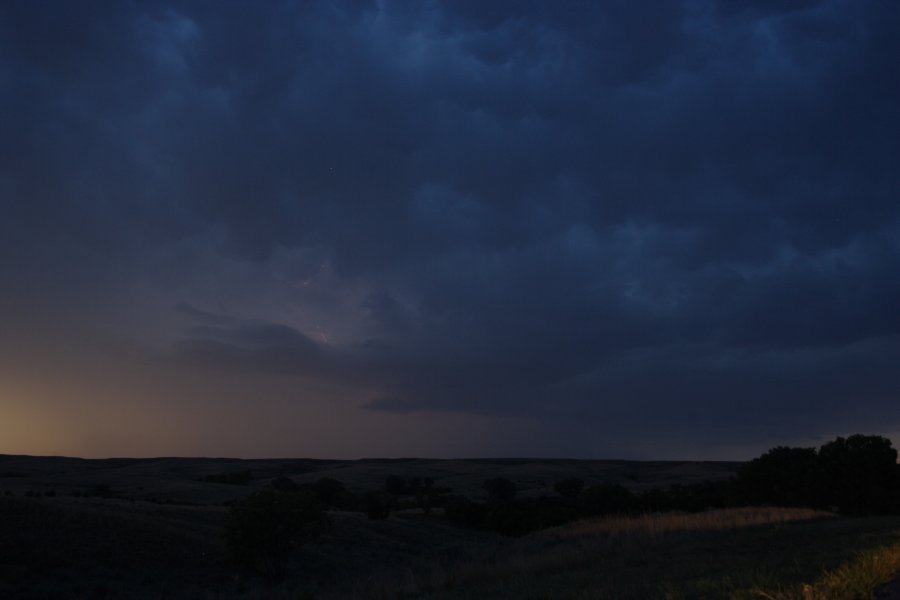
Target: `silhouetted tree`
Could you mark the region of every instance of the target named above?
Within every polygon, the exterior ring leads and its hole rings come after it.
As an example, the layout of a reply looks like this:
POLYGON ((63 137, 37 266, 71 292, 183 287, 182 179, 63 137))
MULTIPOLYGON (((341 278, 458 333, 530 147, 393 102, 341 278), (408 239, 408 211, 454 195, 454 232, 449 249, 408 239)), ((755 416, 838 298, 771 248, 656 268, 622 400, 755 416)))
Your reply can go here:
POLYGON ((391 495, 381 491, 370 491, 363 497, 363 502, 366 514, 371 519, 384 519, 389 516, 395 505, 395 500, 391 495))
POLYGON ((742 466, 738 473, 738 488, 745 502, 752 504, 771 504, 787 506, 835 507, 844 514, 874 514, 900 511, 900 482, 898 478, 897 453, 888 438, 856 434, 846 438, 840 437, 823 445, 820 449, 776 447, 742 466))
POLYGON ((238 471, 208 475, 202 479, 203 481, 233 485, 248 485, 253 479, 253 475, 252 471, 248 469, 238 471))
POLYGON ((323 477, 314 482, 312 487, 315 493, 321 501, 330 507, 339 508, 346 508, 353 503, 350 493, 341 482, 329 477, 323 477))
POLYGON ((475 502, 463 496, 454 496, 447 499, 445 506, 445 514, 449 522, 455 525, 473 528, 479 528, 483 527, 487 511, 485 504, 475 502))
POLYGON ((490 529, 507 536, 521 536, 539 527, 538 511, 531 506, 520 502, 510 501, 505 501, 493 505, 489 508, 485 518, 485 525, 490 529))
POLYGON ((554 485, 554 489, 561 497, 573 499, 579 496, 583 491, 585 486, 583 480, 579 478, 569 478, 558 482, 554 485))
POLYGON ((86 494, 90 495, 103 498, 112 498, 120 494, 111 488, 111 486, 105 483, 100 483, 93 486, 86 494))
POLYGON ((285 476, 280 476, 272 480, 270 484, 273 489, 285 492, 294 492, 299 490, 299 486, 291 479, 285 476))
POLYGON ((767 504, 779 506, 792 506, 823 507, 827 504, 823 494, 826 483, 825 474, 815 448, 801 448, 775 447, 758 457, 741 466, 738 471, 738 480, 745 502, 752 504, 767 504))
POLYGON ((384 490, 389 493, 395 495, 402 495, 407 493, 407 482, 401 477, 394 475, 390 475, 385 478, 385 483, 384 490))
POLYGON ((432 508, 434 503, 437 492, 434 486, 434 482, 432 478, 426 478, 422 479, 416 478, 415 483, 414 492, 416 496, 416 505, 423 510, 426 515, 430 514, 432 508))
POLYGON ((495 478, 484 481, 482 488, 488 493, 488 497, 494 501, 507 502, 513 500, 516 495, 516 487, 514 483, 508 479, 502 478, 495 478))
POLYGON ((630 491, 620 484, 605 483, 590 486, 582 495, 580 500, 588 513, 593 515, 620 514, 631 512, 637 508, 637 499, 630 491))
POLYGON ((897 451, 893 448, 890 440, 881 436, 857 435, 846 438, 840 437, 820 447, 819 458, 828 482, 827 496, 829 503, 837 506, 843 514, 878 514, 899 510, 900 506, 896 506, 897 478, 897 451))

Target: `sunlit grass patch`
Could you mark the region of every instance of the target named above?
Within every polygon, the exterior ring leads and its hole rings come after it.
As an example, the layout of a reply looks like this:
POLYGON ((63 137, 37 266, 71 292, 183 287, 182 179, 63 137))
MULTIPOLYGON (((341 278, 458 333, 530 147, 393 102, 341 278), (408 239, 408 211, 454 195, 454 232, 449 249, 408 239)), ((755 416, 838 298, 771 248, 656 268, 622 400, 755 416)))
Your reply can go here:
POLYGON ((873 598, 876 590, 900 575, 900 543, 862 552, 854 559, 841 565, 837 568, 826 572, 815 582, 791 585, 783 588, 753 590, 741 595, 740 599, 761 598, 767 600, 857 600, 873 598))
POLYGON ((900 516, 844 518, 819 511, 788 508, 740 508, 692 514, 675 513, 592 519, 538 532, 514 540, 489 536, 455 558, 435 559, 410 566, 375 570, 308 597, 336 600, 470 600, 551 600, 831 600, 865 599, 893 574, 900 545, 900 516))
POLYGON ((535 535, 563 538, 632 534, 655 535, 673 532, 730 530, 753 526, 820 518, 833 517, 833 513, 804 508, 761 507, 748 507, 705 511, 700 513, 672 513, 650 514, 638 517, 612 516, 583 520, 541 532, 535 535))
POLYGON ((393 580, 389 577, 366 581, 351 597, 356 598, 460 598, 468 597, 495 598, 575 598, 581 600, 597 600, 605 598, 698 597, 727 598, 730 590, 778 583, 776 576, 765 577, 759 572, 724 575, 717 565, 710 565, 708 574, 678 583, 668 595, 659 580, 683 578, 680 568, 694 549, 689 538, 701 535, 700 545, 709 543, 708 536, 728 535, 728 531, 747 530, 759 526, 833 517, 831 513, 806 509, 761 507, 716 510, 693 514, 679 513, 651 514, 635 517, 613 516, 580 521, 526 536, 509 545, 503 553, 486 560, 436 564, 428 572, 408 573, 393 580), (673 552, 678 559, 667 558, 673 552))

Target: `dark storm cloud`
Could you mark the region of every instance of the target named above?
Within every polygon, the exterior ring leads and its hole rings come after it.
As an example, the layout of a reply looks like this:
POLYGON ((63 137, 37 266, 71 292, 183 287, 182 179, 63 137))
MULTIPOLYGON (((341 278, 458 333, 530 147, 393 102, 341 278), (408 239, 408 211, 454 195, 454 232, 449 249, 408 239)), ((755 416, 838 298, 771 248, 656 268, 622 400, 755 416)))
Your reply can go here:
POLYGON ((374 321, 375 321, 382 327, 390 331, 396 331, 405 329, 408 325, 411 318, 403 304, 386 292, 373 292, 367 296, 362 305, 374 321))
POLYGON ((841 402, 853 402, 897 428, 900 416, 889 411, 900 322, 900 172, 895 165, 900 152, 900 5, 890 2, 626 2, 244 3, 7 3, 0 11, 0 126, 3 280, 19 283, 20 304, 47 291, 40 279, 70 275, 99 296, 123 282, 150 282, 188 298, 215 284, 223 301, 252 293, 232 276, 300 282, 283 295, 297 315, 209 310, 199 299, 179 306, 182 330, 171 356, 182 362, 352 381, 370 390, 367 408, 404 413, 425 410, 560 416, 662 428, 679 414, 725 438, 752 420, 761 423, 756 440, 780 430, 770 415, 792 423, 817 413, 812 430, 840 430, 848 419, 841 402), (210 255, 206 263, 163 259, 175 244, 185 256, 210 255), (343 338, 328 342, 324 323, 343 328, 343 338))
POLYGON ((193 324, 186 328, 187 337, 177 343, 174 354, 166 359, 186 364, 242 370, 247 368, 261 371, 306 374, 320 367, 323 359, 321 349, 317 343, 299 331, 289 326, 261 321, 246 320, 207 312, 181 302, 175 309, 189 317, 193 324))

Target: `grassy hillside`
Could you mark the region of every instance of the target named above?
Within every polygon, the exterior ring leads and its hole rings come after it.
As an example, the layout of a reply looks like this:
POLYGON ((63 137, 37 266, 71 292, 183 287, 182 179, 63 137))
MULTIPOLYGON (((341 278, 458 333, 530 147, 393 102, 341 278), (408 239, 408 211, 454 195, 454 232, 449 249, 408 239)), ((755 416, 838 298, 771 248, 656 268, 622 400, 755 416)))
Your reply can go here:
POLYGON ((577 523, 524 537, 507 547, 490 561, 460 563, 438 568, 421 577, 381 583, 381 587, 345 597, 453 599, 636 599, 724 599, 831 600, 868 598, 871 591, 894 576, 900 568, 900 517, 841 519, 801 509, 730 509, 695 515, 655 515, 634 519, 616 518, 577 523))
POLYGON ((900 517, 843 518, 804 509, 731 509, 692 514, 663 514, 583 520, 512 539, 487 531, 453 527, 438 509, 427 515, 418 510, 401 510, 382 520, 371 520, 359 512, 330 511, 331 527, 318 542, 302 546, 291 559, 287 577, 281 582, 236 569, 227 559, 223 537, 226 503, 269 485, 273 478, 286 474, 299 483, 332 476, 357 492, 382 487, 386 476, 429 477, 473 498, 483 494, 479 484, 490 477, 509 477, 524 495, 552 494, 552 483, 573 476, 592 482, 618 482, 635 489, 727 477, 736 466, 728 463, 503 460, 384 460, 350 461, 187 459, 160 459, 92 461, 62 458, 0 457, 0 598, 214 598, 397 599, 618 599, 769 598, 774 600, 862 598, 900 568, 900 517))
MULTIPOLYGON (((731 509, 693 515, 651 515, 639 518, 608 518, 578 522, 516 539, 451 527, 438 518, 408 512, 375 522, 355 513, 332 513, 333 527, 318 543, 306 546, 293 558, 287 579, 278 583, 234 570, 226 561, 221 536, 223 508, 162 506, 117 500, 48 498, 38 500, 0 498, 0 598, 94 597, 185 598, 209 595, 226 598, 421 598, 426 599, 655 598, 804 598, 801 585, 822 582, 826 572, 854 562, 861 552, 900 544, 900 517, 844 519, 801 509, 731 509)), ((885 565, 900 569, 900 551, 896 555, 876 573, 876 583, 885 580, 885 565)), ((871 590, 872 574, 864 583, 871 590)))

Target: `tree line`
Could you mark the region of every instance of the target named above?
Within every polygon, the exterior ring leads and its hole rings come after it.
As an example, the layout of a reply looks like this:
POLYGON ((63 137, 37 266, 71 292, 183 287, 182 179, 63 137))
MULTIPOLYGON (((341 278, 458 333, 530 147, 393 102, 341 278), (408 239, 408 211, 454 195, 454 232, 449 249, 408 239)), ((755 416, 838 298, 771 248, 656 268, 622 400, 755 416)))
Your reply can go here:
POLYGON ((364 512, 371 519, 385 519, 396 510, 418 508, 427 516, 439 508, 448 523, 514 536, 584 518, 614 514, 629 515, 673 511, 695 512, 715 508, 763 505, 820 508, 848 515, 900 513, 900 466, 890 440, 882 436, 854 435, 837 438, 817 448, 776 447, 739 467, 735 478, 635 492, 617 483, 586 484, 581 478, 568 478, 555 482, 554 494, 537 497, 520 497, 514 481, 501 477, 485 480, 482 486, 486 499, 477 500, 458 494, 428 478, 387 476, 383 488, 355 494, 334 478, 321 478, 313 483, 299 484, 284 476, 272 480, 267 488, 232 505, 226 523, 226 538, 233 557, 238 563, 276 575, 283 571, 292 546, 314 539, 328 528, 327 509, 364 512))

